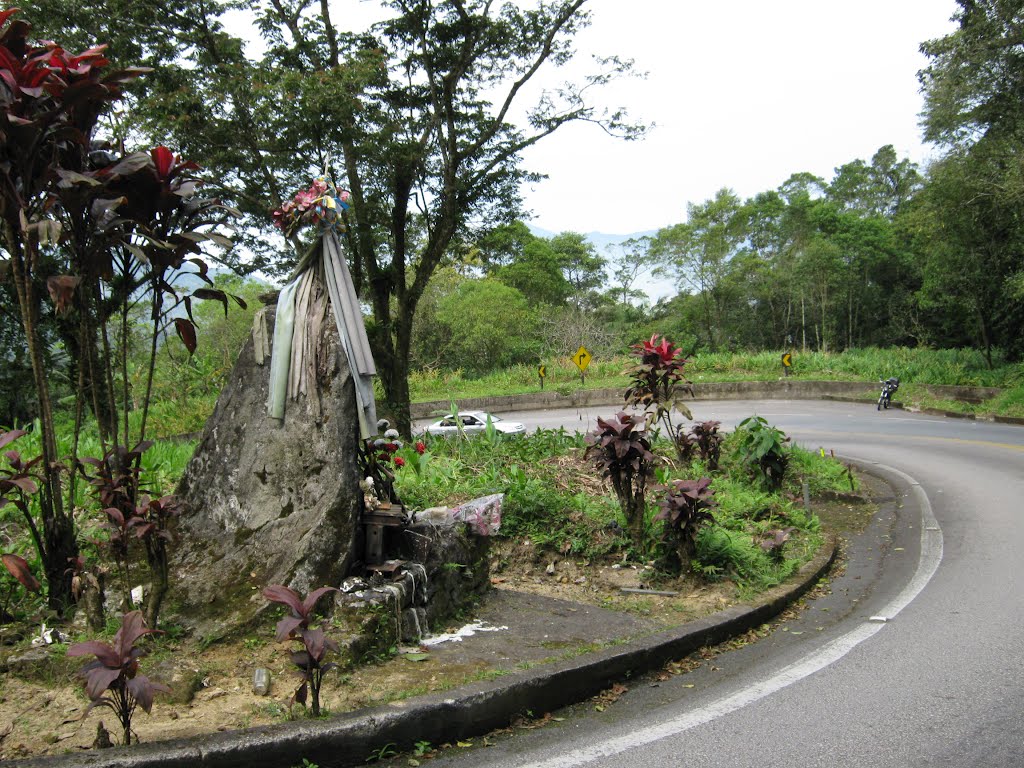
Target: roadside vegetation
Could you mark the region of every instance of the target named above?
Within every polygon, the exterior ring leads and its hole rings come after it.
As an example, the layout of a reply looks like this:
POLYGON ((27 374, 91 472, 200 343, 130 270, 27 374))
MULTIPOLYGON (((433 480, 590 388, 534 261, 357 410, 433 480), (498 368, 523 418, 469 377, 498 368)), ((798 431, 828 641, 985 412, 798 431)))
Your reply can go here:
MULTIPOLYGON (((897 347, 853 349, 833 353, 793 350, 790 379, 818 381, 862 381, 870 384, 893 375, 901 379, 897 400, 910 407, 943 409, 955 412, 1024 418, 1024 364, 1006 361, 997 353, 993 367, 989 368, 986 356, 979 349, 938 349, 897 347), (927 386, 968 386, 1001 388, 1002 393, 978 403, 954 400, 929 393, 927 386)), ((544 359, 546 376, 542 387, 536 365, 520 365, 478 376, 463 371, 421 370, 411 376, 413 402, 443 401, 552 391, 570 397, 579 390, 626 387, 629 379, 625 372, 631 361, 627 354, 593 359, 583 377, 569 359, 544 359)), ((687 374, 694 383, 733 381, 776 381, 785 376, 781 362, 783 350, 756 352, 699 352, 688 359, 687 374)), ((866 401, 878 397, 869 390, 865 395, 866 401)))

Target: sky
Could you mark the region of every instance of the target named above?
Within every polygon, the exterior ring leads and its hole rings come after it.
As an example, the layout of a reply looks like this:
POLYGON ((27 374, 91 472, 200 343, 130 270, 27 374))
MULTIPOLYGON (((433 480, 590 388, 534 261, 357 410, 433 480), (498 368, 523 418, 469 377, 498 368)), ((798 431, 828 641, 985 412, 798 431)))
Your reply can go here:
POLYGON ((795 172, 808 171, 829 180, 837 167, 859 158, 868 161, 879 147, 892 143, 898 155, 924 165, 936 150, 922 143, 918 117, 923 105, 916 73, 927 64, 919 43, 953 32, 954 0, 713 0, 633 0, 629 3, 595 0, 589 4, 594 24, 576 38, 579 49, 634 58, 637 69, 650 72, 646 80, 631 80, 606 89, 603 104, 626 107, 632 117, 656 125, 644 141, 627 142, 609 137, 596 126, 580 124, 564 127, 525 153, 527 166, 550 177, 525 192, 535 225, 548 230, 626 234, 649 231, 685 221, 687 204, 704 202, 725 186, 743 198, 777 187, 795 172))
MULTIPOLYGON (((829 180, 838 166, 859 159, 869 161, 878 148, 891 143, 900 157, 925 165, 935 150, 922 143, 919 122, 922 100, 916 75, 928 62, 918 49, 921 43, 953 32, 953 0, 631 0, 589 0, 592 25, 576 36, 580 69, 554 70, 539 84, 554 88, 568 75, 587 70, 591 53, 631 58, 647 78, 616 82, 602 90, 599 102, 611 108, 625 107, 632 118, 654 126, 644 140, 629 142, 611 137, 594 124, 567 124, 524 153, 525 167, 549 177, 523 190, 532 225, 553 232, 573 231, 624 235, 651 231, 685 221, 688 203, 700 204, 725 186, 744 199, 779 186, 794 173, 806 171, 829 180)), ((356 32, 381 17, 381 5, 375 0, 332 0, 332 16, 339 25, 356 32)))

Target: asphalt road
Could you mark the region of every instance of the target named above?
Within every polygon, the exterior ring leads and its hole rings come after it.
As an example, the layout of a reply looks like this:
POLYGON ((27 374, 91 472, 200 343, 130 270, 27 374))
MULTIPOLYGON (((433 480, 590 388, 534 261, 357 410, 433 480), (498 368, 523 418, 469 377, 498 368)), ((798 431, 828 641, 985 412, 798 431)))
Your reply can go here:
MULTIPOLYGON (((723 654, 697 671, 661 682, 637 681, 619 701, 599 712, 588 702, 561 713, 554 725, 504 738, 487 749, 454 750, 431 762, 432 766, 528 766, 534 768, 669 766, 758 766, 974 766, 996 768, 1024 765, 1024 600, 1022 499, 1024 495, 1024 428, 912 414, 896 410, 878 413, 873 405, 798 401, 726 401, 694 403, 695 420, 718 419, 727 427, 756 412, 806 446, 873 464, 900 489, 889 510, 862 540, 853 541, 848 572, 834 581, 833 595, 816 602, 796 620, 761 642, 723 654)), ((527 425, 585 430, 614 407, 502 414, 527 425)))

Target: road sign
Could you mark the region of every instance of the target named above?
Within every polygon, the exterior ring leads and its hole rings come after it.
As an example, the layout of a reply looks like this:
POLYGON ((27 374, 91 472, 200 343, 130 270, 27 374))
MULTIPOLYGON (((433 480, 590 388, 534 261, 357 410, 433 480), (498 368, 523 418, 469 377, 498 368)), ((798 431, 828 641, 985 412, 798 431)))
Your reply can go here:
POLYGON ((784 367, 788 368, 792 366, 792 353, 783 353, 781 357, 782 363, 784 367))
POLYGON ((541 379, 545 378, 546 376, 546 366, 544 365, 540 365, 538 369, 538 374, 541 379))
POLYGON ((592 359, 591 353, 584 347, 580 346, 576 353, 572 356, 571 360, 579 369, 582 374, 589 365, 592 359))

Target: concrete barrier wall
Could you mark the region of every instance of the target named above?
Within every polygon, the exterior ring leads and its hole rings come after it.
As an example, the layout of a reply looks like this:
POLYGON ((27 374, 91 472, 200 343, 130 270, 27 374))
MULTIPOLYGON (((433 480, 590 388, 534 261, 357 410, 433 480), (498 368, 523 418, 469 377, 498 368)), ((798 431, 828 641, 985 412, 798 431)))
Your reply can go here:
MULTIPOLYGON (((847 399, 860 400, 871 399, 877 395, 878 385, 874 382, 851 382, 817 381, 781 379, 777 381, 745 381, 698 383, 694 385, 695 400, 762 399, 847 399)), ((538 410, 622 404, 624 388, 606 388, 589 390, 578 390, 565 395, 552 391, 479 398, 465 398, 455 401, 461 410, 482 410, 496 413, 524 410, 538 410)), ((923 386, 933 396, 945 399, 978 402, 998 395, 1002 391, 996 388, 949 386, 923 386)), ((412 419, 424 419, 446 414, 450 408, 450 401, 435 401, 411 404, 412 419)))

